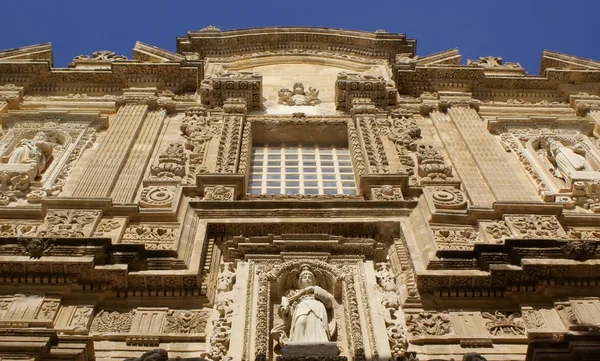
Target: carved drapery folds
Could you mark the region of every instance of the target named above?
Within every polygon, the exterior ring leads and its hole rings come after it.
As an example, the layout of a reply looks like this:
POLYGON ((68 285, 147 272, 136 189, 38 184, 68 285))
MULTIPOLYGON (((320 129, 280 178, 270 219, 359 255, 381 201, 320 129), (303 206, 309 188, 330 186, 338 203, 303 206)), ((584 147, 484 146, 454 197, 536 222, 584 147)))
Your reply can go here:
POLYGON ((220 69, 215 76, 208 76, 201 82, 200 89, 202 104, 210 108, 223 107, 225 101, 229 98, 243 98, 250 109, 260 108, 262 104, 262 76, 260 73, 244 72, 236 72, 220 69))
POLYGON ((338 74, 335 91, 335 101, 337 109, 344 110, 351 110, 353 99, 358 98, 369 98, 377 106, 384 107, 396 105, 397 101, 397 90, 393 81, 380 77, 341 72, 338 74))
POLYGON ((559 125, 529 126, 514 126, 509 124, 496 126, 494 130, 501 134, 501 143, 506 151, 514 153, 524 169, 529 175, 537 186, 538 190, 544 201, 561 203, 566 209, 579 207, 600 213, 600 174, 594 165, 600 164, 600 151, 594 143, 592 139, 577 129, 559 125))
MULTIPOLYGON (((265 263, 259 263, 258 274, 258 286, 257 321, 255 343, 255 359, 260 360, 268 360, 271 352, 268 348, 269 342, 269 330, 270 318, 275 316, 269 313, 272 293, 287 289, 286 282, 293 282, 294 278, 300 273, 303 267, 308 267, 313 274, 318 274, 319 286, 335 297, 333 304, 334 313, 343 310, 343 317, 336 318, 337 323, 343 320, 349 340, 350 354, 354 356, 354 360, 366 360, 365 350, 361 327, 357 296, 354 279, 355 269, 358 265, 336 265, 319 260, 301 259, 274 264, 272 260, 265 263), (340 293, 343 294, 342 301, 339 305, 340 293)), ((329 357, 335 357, 339 352, 333 338, 328 342, 323 343, 330 351, 337 351, 329 357)), ((279 324, 283 320, 277 320, 275 325, 279 324)))
MULTIPOLYGON (((60 193, 69 173, 86 148, 90 147, 95 139, 96 126, 89 127, 90 120, 68 124, 62 121, 32 121, 16 123, 2 139, 0 151, 0 205, 7 205, 24 199, 29 203, 39 203, 44 196, 55 196, 60 193)), ((32 117, 40 117, 39 113, 32 117)))

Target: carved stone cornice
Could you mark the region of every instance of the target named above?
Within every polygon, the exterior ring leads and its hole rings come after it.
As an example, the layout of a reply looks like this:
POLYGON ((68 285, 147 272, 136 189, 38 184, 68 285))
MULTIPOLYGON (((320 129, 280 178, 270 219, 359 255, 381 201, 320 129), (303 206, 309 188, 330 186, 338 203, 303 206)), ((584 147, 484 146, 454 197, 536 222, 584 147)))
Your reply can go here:
POLYGON ((397 105, 397 91, 393 81, 386 80, 382 77, 365 76, 351 73, 341 72, 338 75, 335 87, 335 101, 337 109, 344 110, 351 110, 354 106, 354 100, 358 98, 365 99, 370 99, 377 107, 385 107, 397 105))
POLYGON ((225 56, 271 50, 276 51, 281 50, 283 45, 293 49, 315 49, 315 45, 321 50, 334 49, 336 52, 373 58, 383 58, 392 61, 397 53, 408 53, 414 55, 416 42, 407 38, 404 34, 381 32, 369 32, 319 28, 297 27, 273 27, 222 31, 213 29, 209 31, 190 31, 186 37, 177 38, 177 49, 179 53, 197 53, 200 58, 207 56, 225 56))

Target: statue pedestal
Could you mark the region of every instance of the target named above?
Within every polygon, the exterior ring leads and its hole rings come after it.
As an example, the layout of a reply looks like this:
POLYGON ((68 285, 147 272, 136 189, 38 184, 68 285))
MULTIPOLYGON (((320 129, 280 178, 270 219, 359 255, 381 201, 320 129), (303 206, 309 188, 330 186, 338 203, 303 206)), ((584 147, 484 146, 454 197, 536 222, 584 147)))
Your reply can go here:
POLYGON ((283 358, 314 357, 337 357, 340 353, 339 349, 336 342, 297 342, 295 343, 286 343, 281 349, 283 358))

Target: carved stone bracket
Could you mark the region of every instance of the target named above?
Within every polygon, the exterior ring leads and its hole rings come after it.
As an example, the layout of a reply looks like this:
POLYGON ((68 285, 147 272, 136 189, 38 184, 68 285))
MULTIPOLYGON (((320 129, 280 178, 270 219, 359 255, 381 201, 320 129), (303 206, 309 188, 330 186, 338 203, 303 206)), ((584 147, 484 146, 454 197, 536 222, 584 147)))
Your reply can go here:
POLYGON ((339 73, 336 81, 335 96, 336 107, 341 110, 351 110, 353 99, 358 98, 368 98, 375 103, 376 106, 384 107, 397 105, 397 90, 394 82, 390 80, 386 80, 382 77, 365 76, 357 74, 341 72, 339 73))
POLYGON ((223 107, 225 101, 229 98, 243 98, 250 109, 260 108, 262 104, 262 76, 260 73, 242 72, 234 72, 222 70, 213 77, 208 76, 201 82, 200 89, 202 104, 210 108, 223 107))

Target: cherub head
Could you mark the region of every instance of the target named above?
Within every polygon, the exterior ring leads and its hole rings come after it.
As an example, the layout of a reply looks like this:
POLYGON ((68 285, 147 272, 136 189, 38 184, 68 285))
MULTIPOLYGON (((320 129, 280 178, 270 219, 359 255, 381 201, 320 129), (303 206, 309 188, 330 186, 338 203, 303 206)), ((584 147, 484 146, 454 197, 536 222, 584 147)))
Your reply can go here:
POLYGON ((293 91, 294 95, 305 95, 305 92, 303 84, 299 82, 298 82, 293 85, 293 91))
POLYGON ((34 136, 33 140, 38 141, 42 141, 46 142, 49 140, 48 135, 44 132, 39 132, 34 136))

